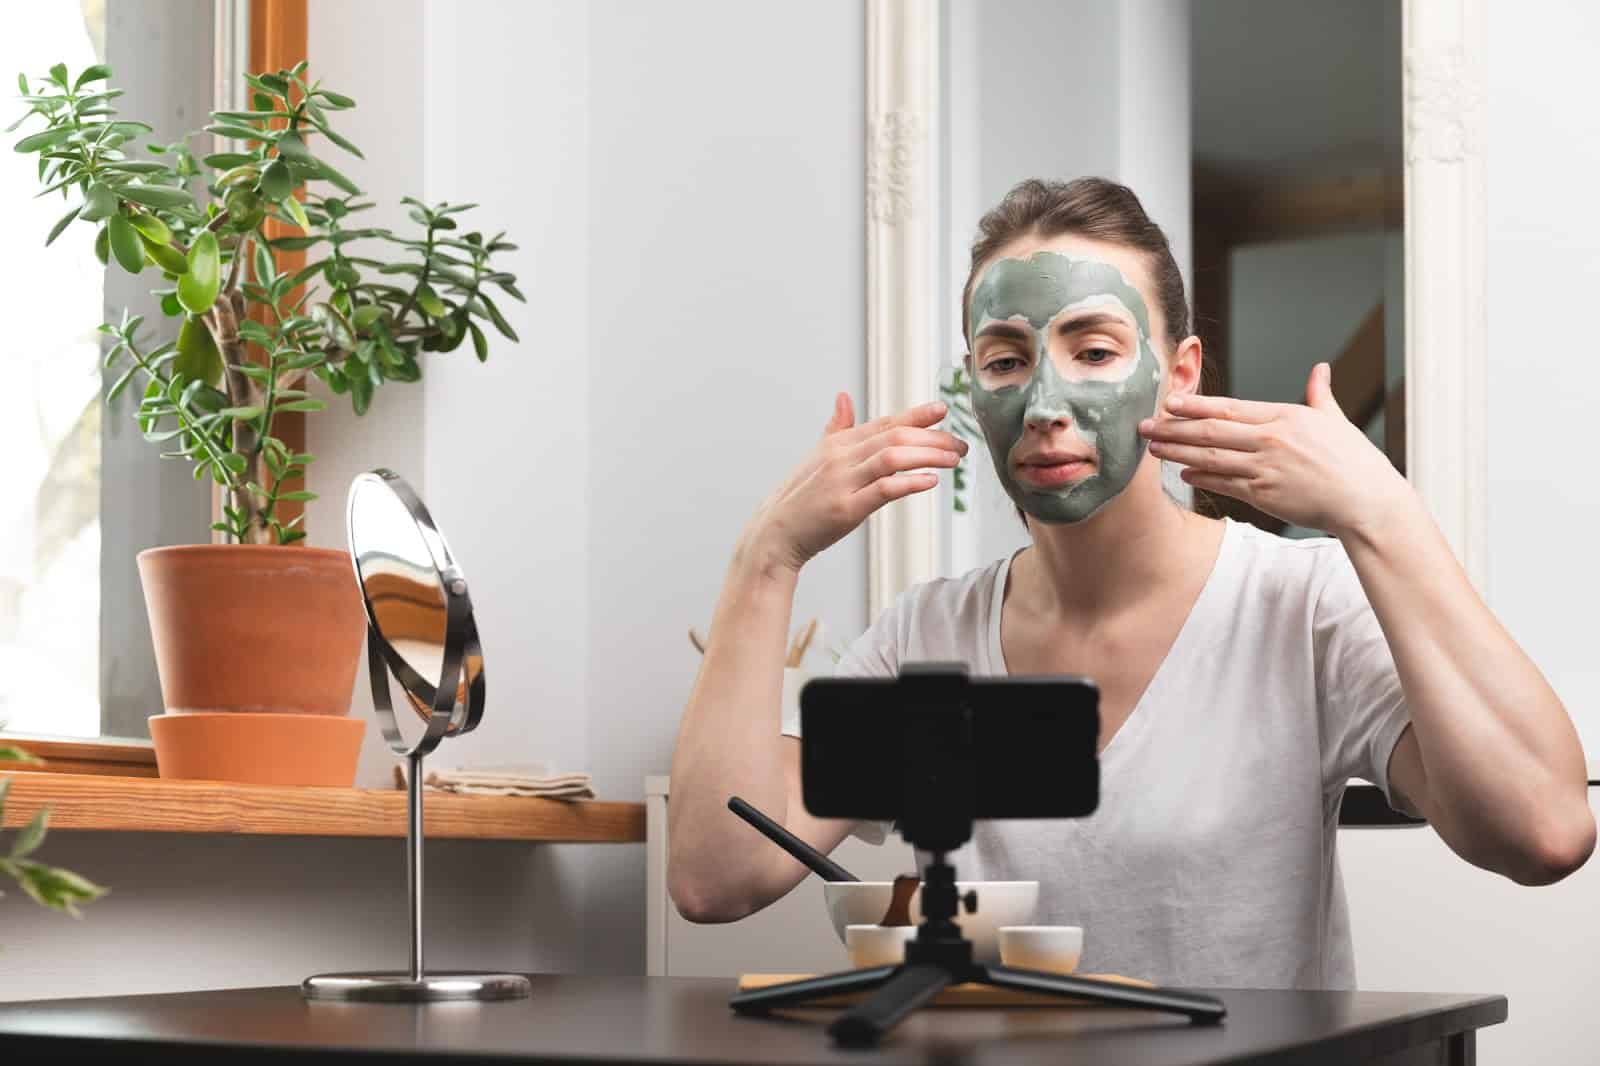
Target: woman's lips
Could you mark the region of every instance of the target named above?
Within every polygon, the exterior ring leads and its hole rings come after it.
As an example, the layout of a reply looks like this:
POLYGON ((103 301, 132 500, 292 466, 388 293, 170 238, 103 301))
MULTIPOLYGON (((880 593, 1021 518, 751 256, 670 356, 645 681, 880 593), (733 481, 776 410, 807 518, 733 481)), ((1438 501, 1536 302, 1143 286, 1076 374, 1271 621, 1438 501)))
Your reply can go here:
POLYGON ((1093 468, 1093 464, 1085 460, 1074 460, 1066 462, 1049 464, 1024 464, 1020 466, 1019 474, 1020 478, 1032 484, 1048 487, 1074 483, 1088 476, 1093 468))

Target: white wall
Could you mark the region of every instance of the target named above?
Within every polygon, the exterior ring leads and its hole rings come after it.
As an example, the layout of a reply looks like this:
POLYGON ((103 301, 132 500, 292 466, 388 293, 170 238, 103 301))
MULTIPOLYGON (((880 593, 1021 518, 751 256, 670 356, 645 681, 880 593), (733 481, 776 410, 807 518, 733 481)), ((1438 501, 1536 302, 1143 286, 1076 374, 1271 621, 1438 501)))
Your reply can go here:
MULTIPOLYGON (((427 198, 479 201, 475 224, 508 230, 521 249, 508 260, 530 302, 499 301, 523 342, 495 342, 487 365, 462 352, 424 366, 420 488, 468 574, 484 638, 491 697, 484 727, 436 755, 440 763, 534 760, 590 771, 605 798, 641 801, 644 775, 667 772, 678 716, 697 664, 685 630, 707 625, 733 542, 752 511, 820 434, 836 390, 850 390, 863 409, 862 17, 854 4, 772 10, 724 0, 657 6, 569 1, 543 4, 428 3, 421 6, 422 184, 427 198), (726 42, 783 42, 783 47, 728 48, 726 42)), ((557 865, 522 905, 536 909, 550 892, 582 896, 583 970, 642 973, 645 902, 643 848, 590 848, 557 865)), ((858 534, 811 564, 799 588, 796 618, 819 616, 836 633, 864 628, 865 542, 858 534)), ((333 496, 360 465, 346 464, 331 485, 316 469, 314 487, 333 496)), ((363 71, 378 89, 401 68, 363 71)))

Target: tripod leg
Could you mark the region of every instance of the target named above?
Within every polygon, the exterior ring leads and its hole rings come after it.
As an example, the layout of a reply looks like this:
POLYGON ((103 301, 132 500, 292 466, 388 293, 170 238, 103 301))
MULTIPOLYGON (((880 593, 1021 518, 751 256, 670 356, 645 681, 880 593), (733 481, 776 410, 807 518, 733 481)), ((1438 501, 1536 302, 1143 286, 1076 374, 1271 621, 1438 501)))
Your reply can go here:
POLYGON ((994 965, 978 965, 974 979, 979 982, 996 986, 1055 995, 1071 996, 1107 1004, 1180 1013, 1199 1024, 1213 1024, 1222 1020, 1226 1013, 1225 1005, 1214 997, 1159 988, 1147 988, 1072 976, 994 965))
POLYGON ((912 1011, 932 1000, 954 980, 951 973, 942 967, 934 965, 907 964, 900 967, 891 979, 866 1000, 848 1010, 830 1025, 828 1032, 839 1045, 851 1047, 864 1047, 876 1044, 886 1032, 912 1011))
POLYGON ((802 979, 766 987, 737 992, 730 1000, 730 1006, 737 1012, 746 1014, 761 1013, 773 1008, 797 1004, 833 995, 876 988, 889 980, 897 966, 886 965, 802 979))

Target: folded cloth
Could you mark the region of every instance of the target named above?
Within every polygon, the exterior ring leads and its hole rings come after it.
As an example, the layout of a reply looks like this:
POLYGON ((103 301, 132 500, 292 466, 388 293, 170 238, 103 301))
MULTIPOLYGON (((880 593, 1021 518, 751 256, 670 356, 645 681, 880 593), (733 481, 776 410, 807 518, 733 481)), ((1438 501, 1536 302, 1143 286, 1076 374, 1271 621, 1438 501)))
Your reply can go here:
MULTIPOLYGON (((451 768, 426 771, 423 781, 424 788, 467 794, 530 796, 573 799, 593 797, 590 774, 586 772, 549 773, 544 764, 523 764, 469 768, 451 768)), ((395 781, 398 788, 406 787, 406 769, 404 763, 395 765, 395 781)))

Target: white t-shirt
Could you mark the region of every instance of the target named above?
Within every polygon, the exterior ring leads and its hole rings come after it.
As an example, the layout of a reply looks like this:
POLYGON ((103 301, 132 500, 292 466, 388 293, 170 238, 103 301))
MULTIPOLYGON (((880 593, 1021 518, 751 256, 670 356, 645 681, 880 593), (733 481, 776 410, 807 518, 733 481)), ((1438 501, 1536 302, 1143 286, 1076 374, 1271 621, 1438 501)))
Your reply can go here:
MULTIPOLYGON (((1130 715, 1102 753, 1100 809, 1083 819, 979 821, 969 843, 951 856, 960 880, 1039 880, 1041 887, 1036 923, 1081 925, 1086 930, 1080 971, 1117 973, 1179 986, 1353 988, 1355 981, 1347 907, 1335 850, 1339 804, 1348 778, 1368 778, 1389 796, 1388 757, 1409 719, 1391 653, 1344 548, 1334 539, 1289 540, 1229 520, 1215 566, 1169 652, 1130 715)), ((1009 557, 955 578, 936 579, 905 591, 850 648, 835 670, 838 676, 894 676, 904 661, 960 661, 973 676, 1005 676, 999 624, 1009 557)), ((880 842, 885 827, 862 823, 856 834, 880 842)), ((783 732, 799 736, 799 722, 789 718, 783 732)))

